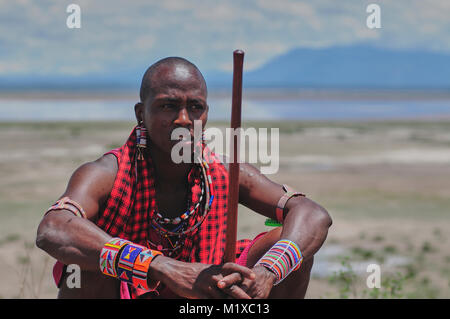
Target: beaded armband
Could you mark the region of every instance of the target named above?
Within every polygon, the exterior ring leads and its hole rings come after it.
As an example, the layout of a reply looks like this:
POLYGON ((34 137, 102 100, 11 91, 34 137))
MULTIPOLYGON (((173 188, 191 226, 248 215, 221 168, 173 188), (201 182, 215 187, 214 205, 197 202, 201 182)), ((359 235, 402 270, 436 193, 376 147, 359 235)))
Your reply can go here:
POLYGON ((44 216, 51 211, 56 210, 67 210, 71 212, 76 216, 86 219, 86 214, 81 206, 76 201, 72 200, 68 197, 64 197, 59 200, 47 210, 44 216))
POLYGON ((277 205, 276 210, 276 216, 277 220, 279 223, 283 223, 284 219, 284 213, 283 215, 284 209, 286 204, 289 199, 295 196, 305 196, 304 194, 297 192, 293 191, 289 186, 285 185, 283 185, 283 189, 286 193, 281 197, 277 205))

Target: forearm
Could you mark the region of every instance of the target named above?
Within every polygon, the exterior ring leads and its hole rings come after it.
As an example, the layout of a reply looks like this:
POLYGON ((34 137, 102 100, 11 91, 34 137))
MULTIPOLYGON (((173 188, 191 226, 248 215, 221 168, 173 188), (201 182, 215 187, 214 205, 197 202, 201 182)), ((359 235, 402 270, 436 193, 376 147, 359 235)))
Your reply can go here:
POLYGON ((287 203, 286 208, 288 212, 285 218, 281 235, 281 238, 291 240, 298 244, 302 253, 303 259, 309 259, 318 251, 323 244, 328 234, 328 229, 331 225, 332 221, 327 211, 309 199, 304 197, 299 197, 294 200, 292 199, 287 203))
POLYGON ((202 271, 212 265, 196 263, 188 263, 171 258, 163 255, 158 255, 152 262, 149 267, 148 274, 149 281, 150 280, 163 282, 167 287, 172 287, 178 283, 182 283, 188 286, 196 281, 201 268, 202 271))
POLYGON ((152 262, 149 267, 148 276, 153 280, 160 281, 165 284, 170 286, 170 282, 172 279, 172 274, 180 274, 181 276, 182 267, 179 266, 181 262, 171 258, 160 255, 155 258, 152 262))
POLYGON ((65 264, 77 264, 82 270, 99 271, 99 256, 103 246, 111 237, 90 221, 75 216, 71 213, 66 211, 56 211, 50 213, 43 219, 38 228, 36 240, 36 245, 45 251, 51 256, 65 264))

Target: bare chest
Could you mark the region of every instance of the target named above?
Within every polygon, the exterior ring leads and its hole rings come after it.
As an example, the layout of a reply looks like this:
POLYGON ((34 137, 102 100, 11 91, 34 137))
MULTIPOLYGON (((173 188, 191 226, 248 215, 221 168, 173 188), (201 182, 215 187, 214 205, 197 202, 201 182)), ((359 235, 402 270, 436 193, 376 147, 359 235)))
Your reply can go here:
POLYGON ((156 189, 156 204, 158 212, 164 217, 170 218, 174 218, 179 216, 185 212, 187 208, 188 200, 188 193, 187 189, 182 189, 175 191, 163 191, 156 189))

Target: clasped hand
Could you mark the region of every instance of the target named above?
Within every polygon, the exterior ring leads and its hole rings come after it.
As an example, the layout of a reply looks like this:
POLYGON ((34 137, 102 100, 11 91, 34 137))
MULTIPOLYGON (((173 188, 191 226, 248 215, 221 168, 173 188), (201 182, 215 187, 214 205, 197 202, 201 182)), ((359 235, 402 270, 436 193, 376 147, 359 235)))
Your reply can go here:
POLYGON ((257 266, 252 269, 230 262, 222 265, 212 265, 197 263, 189 263, 177 271, 177 275, 173 279, 170 286, 174 292, 186 298, 217 299, 226 299, 230 298, 237 299, 262 299, 267 298, 272 288, 275 278, 273 274, 263 267, 257 266))

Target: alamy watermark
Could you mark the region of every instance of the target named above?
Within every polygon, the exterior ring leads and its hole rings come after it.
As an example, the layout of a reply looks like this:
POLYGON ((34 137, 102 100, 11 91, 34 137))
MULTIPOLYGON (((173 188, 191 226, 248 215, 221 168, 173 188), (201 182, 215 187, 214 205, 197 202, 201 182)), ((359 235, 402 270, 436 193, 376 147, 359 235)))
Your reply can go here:
POLYGON ((70 13, 66 20, 66 24, 67 28, 72 29, 77 29, 81 28, 81 9, 79 5, 75 4, 71 4, 67 6, 66 11, 68 13, 70 13))
POLYGON ((241 128, 236 129, 226 128, 224 135, 221 129, 213 127, 203 130, 201 121, 197 120, 194 123, 194 132, 193 137, 189 129, 182 127, 177 128, 172 131, 171 139, 180 141, 171 149, 171 158, 174 163, 184 163, 197 162, 201 160, 205 160, 202 153, 195 146, 200 144, 202 138, 211 151, 217 154, 227 155, 227 163, 233 162, 234 155, 234 143, 237 143, 237 151, 236 158, 239 163, 261 163, 260 170, 262 174, 274 174, 278 172, 279 166, 279 128, 270 128, 270 135, 267 128, 249 128, 245 129, 241 128), (195 155, 193 159, 191 155, 193 145, 195 155))
POLYGON ((66 283, 67 287, 71 289, 76 288, 81 288, 81 270, 79 265, 75 264, 69 264, 68 266, 67 264, 66 272, 69 274, 66 279, 66 283))
POLYGON ((369 289, 377 288, 381 288, 381 269, 380 265, 376 264, 369 264, 367 267, 366 272, 371 273, 367 278, 366 280, 366 284, 369 289))
POLYGON ((377 4, 369 4, 366 9, 366 13, 370 13, 366 20, 366 24, 369 29, 377 29, 381 28, 381 9, 379 5, 377 4))

